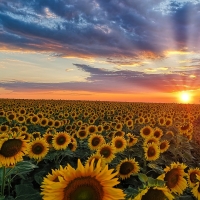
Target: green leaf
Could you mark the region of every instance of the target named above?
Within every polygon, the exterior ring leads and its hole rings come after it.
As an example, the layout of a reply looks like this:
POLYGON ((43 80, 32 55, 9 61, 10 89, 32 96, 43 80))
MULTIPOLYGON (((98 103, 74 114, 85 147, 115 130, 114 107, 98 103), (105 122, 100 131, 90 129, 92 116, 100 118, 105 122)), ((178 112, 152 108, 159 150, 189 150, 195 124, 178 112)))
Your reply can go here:
POLYGON ((34 189, 31 185, 23 184, 19 184, 21 185, 16 185, 15 188, 16 192, 16 196, 15 200, 23 200, 21 199, 26 200, 42 200, 42 198, 39 192, 34 189))
POLYGON ((148 180, 148 176, 147 178, 146 174, 140 173, 138 173, 138 177, 141 182, 146 183, 148 180))
POLYGON ((32 171, 34 169, 39 167, 33 164, 29 161, 20 161, 22 162, 18 162, 13 169, 9 174, 17 174, 19 175, 26 174, 32 171))

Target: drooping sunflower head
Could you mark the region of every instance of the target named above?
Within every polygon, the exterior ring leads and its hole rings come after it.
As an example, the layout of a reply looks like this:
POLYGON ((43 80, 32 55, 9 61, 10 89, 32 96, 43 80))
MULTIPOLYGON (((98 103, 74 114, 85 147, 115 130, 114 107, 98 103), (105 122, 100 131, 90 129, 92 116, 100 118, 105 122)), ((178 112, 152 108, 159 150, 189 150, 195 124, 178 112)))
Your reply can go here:
POLYGON ((169 166, 168 166, 164 169, 165 173, 159 176, 157 179, 164 180, 166 182, 166 186, 173 192, 179 194, 179 195, 183 193, 187 186, 187 182, 185 178, 183 177, 187 175, 184 171, 184 170, 187 166, 182 163, 176 162, 178 163, 173 163, 169 166))
POLYGON ((157 160, 159 158, 160 154, 160 150, 158 145, 154 143, 149 143, 151 144, 147 144, 147 146, 142 147, 144 148, 145 156, 146 160, 149 161, 157 160))
POLYGON ((198 168, 192 169, 194 168, 190 168, 188 171, 188 177, 187 175, 188 183, 189 187, 192 188, 195 186, 198 181, 197 176, 197 175, 200 176, 200 169, 198 168))
POLYGON ((1 165, 5 166, 9 166, 14 165, 18 162, 23 160, 23 156, 27 154, 27 147, 28 145, 26 140, 21 136, 18 136, 15 132, 14 134, 10 133, 8 137, 4 137, 4 138, 0 140, 0 155, 1 165))
POLYGON ((170 145, 169 146, 169 141, 167 140, 163 140, 162 142, 161 140, 159 147, 160 145, 160 152, 162 153, 166 151, 168 150, 166 149, 168 149, 170 145))
POLYGON ((134 159, 127 159, 127 158, 123 160, 117 165, 116 169, 118 173, 118 175, 121 179, 125 179, 130 177, 132 174, 136 174, 138 173, 140 169, 139 165, 137 161, 136 162, 134 157, 134 159))
POLYGON ((106 162, 107 163, 111 162, 115 157, 115 154, 116 150, 115 152, 115 147, 114 147, 109 144, 104 144, 102 145, 97 149, 97 153, 104 157, 104 158, 106 162))
POLYGON ((117 136, 113 138, 111 142, 112 142, 112 146, 116 147, 115 148, 115 151, 117 152, 121 152, 124 151, 127 145, 127 143, 124 137, 118 136, 117 136))
POLYGON ((148 124, 147 126, 145 126, 141 129, 140 130, 140 135, 144 138, 148 138, 153 136, 153 131, 154 133, 152 126, 151 128, 148 124))
POLYGON ((164 200, 168 199, 169 200, 173 200, 174 198, 174 197, 171 193, 167 187, 148 187, 144 189, 133 199, 136 200, 164 200))
POLYGON ((101 160, 98 161, 96 166, 94 169, 94 158, 91 163, 92 164, 87 163, 85 167, 82 164, 78 158, 78 165, 76 170, 69 165, 66 167, 67 173, 62 171, 56 172, 61 174, 61 176, 58 176, 58 182, 48 180, 47 178, 43 181, 41 186, 42 190, 41 194, 43 195, 43 199, 47 199, 52 200, 56 199, 71 200, 90 200, 115 199, 117 200, 124 199, 125 195, 122 190, 117 188, 112 188, 119 183, 117 179, 113 179, 117 173, 112 173, 114 169, 108 170, 108 165, 102 169, 100 165, 101 160))
POLYGON ((28 146, 28 153, 29 157, 37 160, 40 161, 45 157, 48 152, 49 148, 49 146, 47 142, 46 142, 44 138, 36 138, 36 139, 30 142, 28 146))
POLYGON ((91 150, 95 150, 99 148, 98 147, 102 145, 104 142, 105 144, 105 140, 103 136, 101 135, 96 134, 92 134, 92 136, 91 134, 88 140, 88 145, 91 150))
POLYGON ((66 149, 68 145, 71 141, 71 139, 70 135, 66 132, 57 132, 54 136, 52 142, 53 147, 57 150, 61 150, 64 149, 62 150, 66 149))

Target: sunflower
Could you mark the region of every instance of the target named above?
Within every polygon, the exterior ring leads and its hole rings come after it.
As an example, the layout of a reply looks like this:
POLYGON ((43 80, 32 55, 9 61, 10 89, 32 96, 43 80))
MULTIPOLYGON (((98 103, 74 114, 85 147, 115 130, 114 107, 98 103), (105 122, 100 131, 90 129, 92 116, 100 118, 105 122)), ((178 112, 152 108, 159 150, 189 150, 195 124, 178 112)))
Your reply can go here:
POLYGON ((22 107, 21 107, 18 112, 20 116, 21 115, 25 115, 26 113, 26 109, 22 107))
POLYGON ((77 148, 77 142, 75 138, 71 137, 71 141, 68 145, 68 146, 71 151, 75 151, 77 148))
POLYGON ((52 143, 53 137, 54 137, 52 133, 45 133, 43 136, 43 137, 45 140, 49 145, 49 147, 52 147, 52 143))
POLYGON ((166 128, 167 127, 172 126, 173 122, 171 118, 167 118, 165 121, 166 128))
POLYGON ((48 125, 48 118, 43 117, 43 118, 40 119, 40 124, 39 122, 40 126, 45 127, 48 125))
POLYGON ((66 149, 68 145, 71 141, 71 139, 70 135, 66 132, 59 132, 55 134, 52 141, 52 146, 53 144, 54 149, 59 150, 66 149))
POLYGON ((158 123, 160 126, 164 126, 166 121, 165 118, 166 117, 159 117, 158 119, 158 123))
POLYGON ((162 174, 156 179, 164 180, 166 182, 166 186, 173 192, 175 193, 182 194, 184 190, 185 190, 187 186, 187 182, 184 177, 184 176, 188 175, 184 172, 184 170, 187 166, 182 163, 176 162, 178 163, 173 163, 169 166, 171 167, 167 166, 164 170, 166 172, 162 174))
POLYGON ((173 200, 174 198, 174 196, 172 195, 167 187, 159 187, 155 186, 157 187, 148 187, 142 190, 138 195, 134 197, 134 200, 156 200, 154 199, 159 200, 164 200, 168 199, 169 200, 173 200))
POLYGON ((193 187, 191 191, 194 196, 195 197, 197 197, 195 198, 199 200, 200 198, 200 176, 198 175, 196 175, 197 181, 195 185, 193 187))
POLYGON ((159 145, 160 147, 160 152, 162 153, 166 151, 168 150, 166 149, 168 149, 170 145, 169 146, 169 141, 168 140, 165 140, 161 141, 159 145))
POLYGON ((17 134, 16 133, 12 133, 7 137, 1 138, 0 143, 0 157, 1 165, 5 166, 7 167, 11 165, 15 165, 18 162, 23 160, 23 156, 27 154, 27 141, 21 136, 17 136, 17 134))
POLYGON ((60 121, 58 120, 54 120, 54 128, 56 128, 56 129, 60 127, 62 125, 60 121))
POLYGON ((33 140, 34 139, 39 138, 41 137, 41 133, 39 132, 33 132, 32 135, 33 140))
POLYGON ((40 118, 36 115, 35 115, 31 117, 30 122, 33 124, 38 124, 40 120, 40 118))
POLYGON ((105 140, 103 136, 101 135, 96 134, 92 134, 92 136, 91 134, 88 140, 88 145, 91 150, 95 150, 99 148, 98 147, 102 145, 104 142, 105 144, 105 140))
POLYGON ((16 119, 16 113, 12 112, 7 114, 6 113, 6 117, 7 121, 12 121, 16 119))
POLYGON ((25 123, 26 119, 24 115, 20 115, 16 117, 16 121, 21 124, 25 123))
POLYGON ((188 171, 188 177, 187 175, 188 180, 188 184, 190 188, 193 188, 198 181, 197 176, 197 175, 200 176, 200 169, 198 168, 192 169, 194 168, 190 168, 188 171))
POLYGON ((0 133, 8 132, 9 128, 7 125, 0 125, 0 133))
POLYGON ((147 161, 153 161, 159 158, 160 154, 160 150, 158 145, 154 143, 149 143, 151 144, 147 144, 147 146, 144 146, 145 157, 147 161))
POLYGON ((20 131, 23 132, 27 132, 28 128, 27 126, 22 126, 21 128, 20 126, 20 131))
POLYGON ((97 150, 97 153, 103 156, 106 162, 107 163, 111 162, 115 157, 115 151, 116 153, 115 148, 116 147, 114 147, 109 144, 105 144, 101 145, 97 150))
POLYGON ((133 120, 130 119, 125 122, 125 123, 128 128, 133 128, 134 123, 133 120))
POLYGON ((139 165, 137 161, 136 162, 134 157, 134 159, 127 159, 127 158, 123 160, 116 166, 117 173, 118 171, 118 176, 122 179, 124 179, 129 178, 132 174, 136 174, 138 173, 140 169, 139 165))
POLYGON ((113 137, 118 136, 119 136, 123 137, 125 134, 125 132, 123 131, 118 131, 114 132, 114 133, 113 137))
POLYGON ((21 129, 17 126, 13 126, 15 127, 10 128, 10 131, 14 133, 14 132, 18 133, 20 130, 21 129))
POLYGON ((148 137, 150 138, 146 138, 143 144, 143 146, 147 146, 147 144, 154 143, 158 145, 159 145, 159 139, 155 137, 148 137))
POLYGON ((53 127, 54 125, 54 120, 52 119, 48 119, 48 125, 49 127, 53 127))
POLYGON ((26 132, 20 132, 20 136, 23 136, 25 138, 23 139, 29 141, 31 138, 31 134, 30 134, 26 132))
POLYGON ((117 136, 113 138, 111 142, 113 144, 111 145, 115 147, 115 151, 117 152, 121 152, 124 151, 127 145, 127 143, 124 137, 118 136, 117 136))
POLYGON ((161 138, 163 134, 163 130, 158 127, 155 127, 154 130, 153 136, 159 139, 161 138))
POLYGON ((153 132, 154 132, 153 128, 149 126, 144 126, 144 127, 140 129, 140 135, 144 138, 152 137, 153 136, 153 132))
POLYGON ((98 133, 102 133, 103 129, 103 126, 102 125, 98 125, 97 127, 97 131, 98 133))
POLYGON ((105 167, 106 163, 106 162, 103 156, 97 153, 94 154, 93 154, 86 160, 85 164, 86 166, 88 162, 89 164, 89 166, 94 158, 94 166, 96 167, 98 161, 101 159, 101 165, 100 165, 103 169, 105 167))
POLYGON ((117 178, 113 178, 118 174, 116 173, 112 173, 114 169, 108 169, 108 164, 102 169, 100 165, 101 161, 100 159, 94 169, 94 158, 90 165, 88 164, 84 167, 78 158, 78 165, 76 170, 69 165, 66 168, 67 172, 60 171, 61 176, 58 176, 58 181, 56 182, 51 181, 47 178, 44 178, 41 186, 42 190, 41 194, 43 195, 43 200, 65 200, 63 199, 70 200, 81 200, 85 199, 90 200, 88 199, 103 200, 101 199, 108 200, 113 199, 117 200, 124 199, 125 195, 122 190, 117 188, 112 188, 119 183, 117 178))
POLYGON ((80 130, 76 132, 76 136, 80 139, 84 139, 88 137, 88 132, 85 130, 80 130))
POLYGON ((93 125, 89 125, 87 128, 87 133, 89 134, 93 134, 97 132, 97 126, 93 125))
POLYGON ((47 142, 46 142, 44 138, 36 138, 36 139, 30 142, 28 146, 28 156, 31 158, 38 160, 38 162, 42 160, 46 155, 48 152, 49 148, 48 148, 49 146, 47 142))
POLYGON ((117 131, 121 131, 123 127, 123 124, 121 123, 116 123, 115 127, 113 128, 117 131))
POLYGON ((127 141, 127 146, 130 147, 134 146, 138 141, 138 138, 137 138, 133 135, 130 133, 128 133, 127 136, 128 136, 127 141))

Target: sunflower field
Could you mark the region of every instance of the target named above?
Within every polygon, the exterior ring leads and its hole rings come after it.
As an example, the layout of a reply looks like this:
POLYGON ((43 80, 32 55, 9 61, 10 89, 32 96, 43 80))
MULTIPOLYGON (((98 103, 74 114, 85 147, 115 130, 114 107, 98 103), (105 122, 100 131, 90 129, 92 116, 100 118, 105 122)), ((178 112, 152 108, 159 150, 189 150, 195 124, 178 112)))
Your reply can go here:
POLYGON ((79 101, 53 100, 34 100, 0 99, 0 200, 124 200, 173 200, 191 200, 200 199, 200 105, 196 104, 138 103, 121 102, 79 101))

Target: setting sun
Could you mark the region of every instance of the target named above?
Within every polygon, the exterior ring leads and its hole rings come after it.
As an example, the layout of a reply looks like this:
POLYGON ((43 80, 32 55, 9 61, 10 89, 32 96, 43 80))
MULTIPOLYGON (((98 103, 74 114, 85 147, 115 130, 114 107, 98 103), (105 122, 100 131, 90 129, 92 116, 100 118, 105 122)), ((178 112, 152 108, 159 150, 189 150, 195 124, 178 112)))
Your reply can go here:
POLYGON ((185 103, 189 103, 191 99, 191 97, 189 93, 187 92, 182 92, 180 96, 181 101, 185 103))

